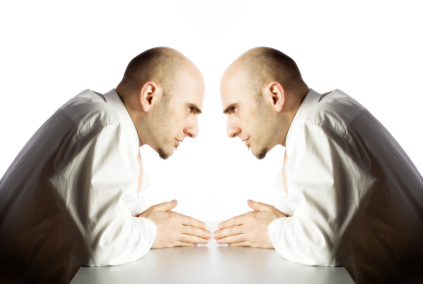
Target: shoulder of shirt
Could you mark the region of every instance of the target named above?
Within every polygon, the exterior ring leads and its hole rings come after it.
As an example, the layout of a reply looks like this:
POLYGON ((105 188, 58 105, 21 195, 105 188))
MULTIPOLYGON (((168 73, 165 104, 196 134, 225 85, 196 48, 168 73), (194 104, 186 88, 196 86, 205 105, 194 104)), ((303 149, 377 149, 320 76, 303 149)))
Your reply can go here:
POLYGON ((364 107, 352 97, 340 90, 336 89, 321 98, 321 100, 310 108, 305 115, 303 121, 303 125, 313 124, 322 126, 335 132, 343 136, 348 135, 348 126, 355 117, 361 113, 364 107))
POLYGON ((83 136, 86 134, 99 127, 109 125, 115 125, 117 126, 124 125, 123 121, 116 109, 105 101, 104 97, 88 89, 86 89, 65 103, 60 109, 62 111, 74 122, 78 133, 77 137, 83 136))

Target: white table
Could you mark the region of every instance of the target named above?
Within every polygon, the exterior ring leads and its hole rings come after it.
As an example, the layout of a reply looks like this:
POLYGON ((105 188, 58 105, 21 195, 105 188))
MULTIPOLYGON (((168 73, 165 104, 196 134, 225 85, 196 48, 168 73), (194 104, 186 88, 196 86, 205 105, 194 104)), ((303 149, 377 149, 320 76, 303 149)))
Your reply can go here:
MULTIPOLYGON (((217 245, 213 238, 208 245, 187 248, 153 249, 135 262, 117 266, 97 267, 82 267, 71 282, 73 284, 99 283, 103 284, 114 283, 136 284, 143 283, 211 283, 215 284, 228 283, 282 283, 286 284, 293 283, 311 283, 315 284, 322 283, 341 283, 346 284, 354 282, 343 267, 319 267, 302 265, 288 261, 282 257, 273 249, 240 248, 217 245)), ((208 228, 212 232, 217 229, 217 222, 207 222, 208 228)))

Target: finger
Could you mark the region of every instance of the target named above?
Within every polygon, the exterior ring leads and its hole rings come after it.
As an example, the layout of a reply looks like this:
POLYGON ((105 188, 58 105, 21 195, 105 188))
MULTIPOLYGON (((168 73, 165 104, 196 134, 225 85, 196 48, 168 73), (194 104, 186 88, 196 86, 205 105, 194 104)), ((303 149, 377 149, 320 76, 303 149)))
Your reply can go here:
POLYGON ((242 215, 240 216, 234 217, 230 219, 220 223, 218 226, 219 230, 221 230, 225 228, 235 226, 239 226, 243 224, 244 219, 244 215, 242 215))
POLYGON ((201 237, 192 236, 184 234, 180 234, 179 236, 179 240, 178 241, 189 243, 206 244, 208 243, 208 239, 200 238, 201 237))
POLYGON ((238 234, 238 235, 227 237, 216 240, 217 243, 220 244, 236 243, 241 242, 247 241, 246 239, 246 235, 244 234, 238 234))
POLYGON ((182 215, 181 214, 182 218, 182 224, 186 226, 196 227, 202 229, 206 229, 207 227, 207 226, 204 222, 200 221, 188 216, 182 215))
POLYGON ((266 203, 257 202, 252 200, 248 200, 247 202, 248 206, 254 210, 259 212, 262 211, 266 211, 271 209, 271 205, 265 204, 266 203))
POLYGON ((155 205, 154 208, 156 210, 162 211, 165 212, 169 211, 176 207, 178 203, 176 199, 169 202, 165 202, 160 204, 155 205))
POLYGON ((178 242, 174 242, 173 245, 176 247, 190 247, 197 246, 197 243, 191 243, 176 241, 178 242))
POLYGON ((234 243, 228 243, 228 246, 235 247, 251 247, 251 244, 253 243, 246 241, 242 242, 234 243))
POLYGON ((220 230, 215 231, 213 234, 213 238, 216 239, 220 239, 222 238, 240 234, 243 233, 244 233, 245 228, 242 228, 245 226, 240 225, 242 226, 234 226, 230 227, 220 230))
POLYGON ((211 238, 211 232, 209 231, 194 227, 190 226, 182 226, 182 228, 181 230, 183 234, 200 237, 200 238, 209 239, 211 238))

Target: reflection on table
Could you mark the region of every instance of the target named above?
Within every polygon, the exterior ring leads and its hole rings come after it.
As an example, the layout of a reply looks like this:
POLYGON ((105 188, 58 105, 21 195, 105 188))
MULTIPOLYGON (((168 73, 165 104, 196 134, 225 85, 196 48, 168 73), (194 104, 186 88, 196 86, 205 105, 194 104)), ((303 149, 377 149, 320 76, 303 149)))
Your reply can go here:
MULTIPOLYGON (((286 284, 293 283, 355 283, 343 267, 319 267, 302 265, 288 261, 282 257, 273 249, 237 248, 238 247, 219 246, 211 239, 209 245, 185 248, 153 249, 137 261, 119 266, 95 267, 82 267, 71 282, 72 284, 89 283, 129 283, 224 283, 282 283, 286 284)), ((217 222, 207 222, 208 228, 212 232, 217 229, 217 222)))

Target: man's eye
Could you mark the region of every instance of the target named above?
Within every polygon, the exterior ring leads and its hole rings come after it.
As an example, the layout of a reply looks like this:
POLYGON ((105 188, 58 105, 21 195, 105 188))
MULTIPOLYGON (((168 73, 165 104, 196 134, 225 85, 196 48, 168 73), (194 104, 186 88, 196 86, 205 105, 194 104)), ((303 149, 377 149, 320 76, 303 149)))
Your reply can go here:
POLYGON ((232 107, 232 111, 235 112, 239 109, 236 107, 232 107))

